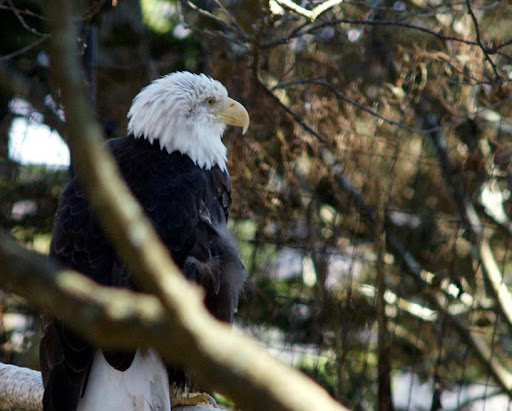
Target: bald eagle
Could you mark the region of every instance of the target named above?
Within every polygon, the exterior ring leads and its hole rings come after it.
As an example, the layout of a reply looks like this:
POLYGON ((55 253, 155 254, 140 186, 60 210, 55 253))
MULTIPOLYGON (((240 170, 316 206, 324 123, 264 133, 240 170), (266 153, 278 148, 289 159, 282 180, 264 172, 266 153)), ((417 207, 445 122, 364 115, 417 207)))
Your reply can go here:
MULTIPOLYGON (((242 127, 244 134, 249 124, 249 115, 242 105, 229 97, 224 85, 206 75, 176 72, 156 80, 142 90, 134 99, 128 114, 128 136, 109 140, 106 144, 116 160, 127 184, 150 218, 162 241, 169 249, 173 258, 188 279, 201 285, 205 292, 204 303, 211 313, 221 321, 232 322, 244 278, 244 269, 227 227, 231 196, 231 185, 226 165, 227 151, 221 139, 227 124, 242 127)), ((43 336, 40 347, 40 360, 45 388, 43 406, 44 411, 128 410, 170 410, 169 382, 178 382, 183 374, 166 367, 154 351, 141 347, 135 352, 107 352, 92 346, 52 316, 43 315, 43 336)), ((138 290, 136 282, 105 236, 93 212, 80 182, 75 177, 61 195, 55 218, 50 254, 52 260, 81 272, 103 285, 138 290)))

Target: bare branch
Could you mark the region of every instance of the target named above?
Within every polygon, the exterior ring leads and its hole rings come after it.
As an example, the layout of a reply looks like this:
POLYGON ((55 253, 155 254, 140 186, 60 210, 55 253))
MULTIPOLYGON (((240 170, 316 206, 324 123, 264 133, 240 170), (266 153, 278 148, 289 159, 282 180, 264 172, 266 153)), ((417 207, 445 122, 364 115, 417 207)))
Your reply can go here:
MULTIPOLYGON (((16 9, 19 14, 24 15, 30 16, 44 21, 46 20, 46 17, 40 14, 35 13, 30 10, 26 9, 22 10, 20 9, 16 9)), ((14 11, 13 7, 0 4, 0 10, 5 10, 14 11)))
POLYGON ((466 0, 467 10, 470 15, 474 25, 475 29, 476 37, 476 41, 480 47, 484 55, 486 60, 488 61, 492 68, 494 72, 496 80, 501 78, 501 77, 497 69, 496 65, 492 59, 489 54, 488 49, 482 42, 481 37, 479 24, 471 5, 471 0, 466 0))
POLYGON ((7 0, 10 6, 10 9, 13 11, 17 18, 25 29, 31 33, 39 37, 42 37, 46 35, 42 33, 41 33, 32 27, 28 25, 19 11, 14 5, 12 1, 13 0, 7 0))
MULTIPOLYGON (((438 317, 437 312, 427 307, 411 301, 399 296, 391 290, 387 289, 384 294, 384 299, 387 305, 387 308, 392 307, 396 307, 421 320, 427 322, 435 321, 438 317)), ((359 287, 359 291, 364 295, 370 298, 374 299, 377 294, 376 288, 369 284, 361 284, 359 287)))
MULTIPOLYGON (((180 0, 180 4, 182 4, 192 10, 203 16, 207 17, 224 28, 239 35, 243 39, 246 41, 250 41, 250 36, 246 33, 240 27, 232 17, 230 18, 231 24, 226 23, 226 22, 210 12, 199 7, 191 1, 187 0, 180 0)), ((231 16, 226 10, 228 17, 231 16)), ((222 5, 222 9, 225 10, 225 9, 222 5)))
POLYGON ((235 18, 224 5, 220 0, 214 0, 215 4, 220 8, 227 17, 231 23, 232 26, 236 28, 238 33, 245 39, 248 40, 250 37, 240 26, 235 18))
POLYGON ((483 270, 488 279, 496 299, 500 311, 505 318, 510 328, 512 328, 512 295, 497 264, 493 253, 487 240, 485 239, 481 241, 479 249, 479 255, 483 270))
POLYGON ((27 77, 23 73, 4 62, 0 62, 0 88, 6 90, 8 94, 23 98, 30 102, 33 107, 44 116, 46 124, 57 131, 61 136, 65 137, 64 123, 57 113, 50 107, 44 103, 47 95, 36 79, 27 77))
POLYGON ((50 38, 49 34, 46 34, 41 37, 33 42, 22 48, 16 51, 6 55, 2 56, 0 56, 0 62, 6 61, 23 54, 37 47, 42 44, 47 40, 50 38))
MULTIPOLYGON (((485 108, 480 108, 472 112, 463 113, 452 120, 444 123, 423 128, 417 128, 406 125, 402 122, 393 120, 383 116, 374 110, 364 105, 359 103, 353 99, 344 95, 331 83, 322 80, 314 79, 309 80, 305 79, 303 80, 292 81, 275 86, 274 89, 283 88, 294 86, 310 84, 319 85, 327 88, 333 92, 340 100, 344 101, 373 116, 387 123, 401 128, 408 131, 422 135, 437 132, 450 127, 458 123, 465 118, 469 118, 473 116, 487 111, 492 107, 499 106, 507 102, 512 100, 512 96, 509 96, 485 108)), ((320 135, 308 126, 308 131, 321 141, 324 137, 320 135)), ((290 108, 284 105, 284 109, 291 114, 298 120, 300 116, 296 117, 290 108)), ((268 91, 273 94, 271 89, 267 87, 268 91)), ((305 120, 301 119, 302 123, 305 120)))

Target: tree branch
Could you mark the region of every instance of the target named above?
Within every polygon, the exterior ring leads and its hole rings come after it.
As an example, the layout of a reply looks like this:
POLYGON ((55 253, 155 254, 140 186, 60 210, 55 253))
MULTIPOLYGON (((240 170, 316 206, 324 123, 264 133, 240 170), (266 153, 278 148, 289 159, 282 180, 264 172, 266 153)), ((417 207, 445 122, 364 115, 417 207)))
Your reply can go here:
POLYGON ((16 69, 7 63, 0 61, 0 88, 4 89, 10 94, 25 99, 31 103, 34 108, 44 116, 47 125, 58 132, 61 136, 65 136, 64 123, 53 109, 44 103, 46 96, 45 91, 38 82, 33 79, 29 78, 20 71, 16 69))
POLYGON ((51 37, 50 36, 49 34, 46 34, 41 37, 26 46, 22 47, 22 48, 11 53, 3 56, 0 56, 0 62, 6 61, 23 54, 42 44, 51 37))
MULTIPOLYGON (((10 409, 21 408, 25 410, 38 411, 42 411, 42 401, 44 389, 41 374, 40 372, 23 367, 7 364, 0 363, 0 408, 10 409)), ((200 405, 194 405, 192 406, 181 406, 173 407, 173 411, 215 411, 219 409, 200 405)))
POLYGON ((43 385, 41 373, 27 368, 4 364, 0 363, 0 408, 5 409, 14 409, 21 408, 31 410, 42 410, 43 385))
POLYGON ((495 80, 499 80, 501 77, 496 66, 496 65, 492 59, 489 54, 488 49, 483 43, 481 39, 480 29, 478 21, 474 12, 471 6, 471 0, 466 0, 467 11, 471 17, 473 24, 475 28, 476 37, 476 41, 480 47, 484 55, 486 60, 488 61, 491 66, 495 76, 495 80))
MULTIPOLYGON (((430 135, 442 175, 451 195, 453 201, 465 227, 471 235, 472 244, 476 252, 476 258, 481 262, 483 271, 489 282, 496 299, 497 305, 502 316, 506 321, 507 326, 512 330, 512 294, 505 283, 503 276, 499 268, 493 253, 486 238, 484 238, 483 226, 473 203, 466 192, 463 184, 455 170, 448 154, 444 135, 440 130, 430 135)), ((427 113, 423 113, 419 110, 425 119, 428 117, 427 113)))

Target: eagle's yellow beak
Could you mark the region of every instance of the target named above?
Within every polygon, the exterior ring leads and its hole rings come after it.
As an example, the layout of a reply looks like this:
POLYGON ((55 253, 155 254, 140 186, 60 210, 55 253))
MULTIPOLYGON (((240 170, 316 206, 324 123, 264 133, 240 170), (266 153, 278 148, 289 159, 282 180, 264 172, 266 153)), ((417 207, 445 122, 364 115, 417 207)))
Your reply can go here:
POLYGON ((230 125, 241 127, 243 128, 243 135, 247 131, 250 121, 248 113, 244 106, 238 102, 228 97, 222 101, 221 100, 219 109, 214 112, 219 117, 218 121, 223 122, 230 125))

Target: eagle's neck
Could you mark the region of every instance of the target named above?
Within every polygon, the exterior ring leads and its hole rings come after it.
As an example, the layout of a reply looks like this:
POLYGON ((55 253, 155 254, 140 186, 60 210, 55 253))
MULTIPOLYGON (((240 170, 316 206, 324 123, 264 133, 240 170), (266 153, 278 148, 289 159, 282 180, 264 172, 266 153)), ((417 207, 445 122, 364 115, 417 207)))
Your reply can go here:
POLYGON ((226 127, 225 123, 215 123, 206 118, 181 111, 177 103, 173 101, 162 100, 144 104, 144 99, 138 98, 133 104, 129 114, 128 132, 136 138, 143 138, 152 143, 157 140, 161 149, 171 153, 177 151, 188 156, 201 168, 210 169, 216 165, 226 172, 227 150, 222 141, 222 136, 226 127))
POLYGON ((158 134, 146 133, 139 135, 134 134, 135 138, 144 138, 153 144, 156 140, 159 145, 161 150, 166 150, 169 154, 177 151, 191 158, 196 165, 204 169, 209 170, 217 164, 222 171, 226 171, 227 154, 227 150, 222 141, 221 137, 225 127, 223 124, 219 124, 216 130, 207 130, 199 124, 190 124, 186 127, 175 124, 171 131, 167 131, 158 136, 158 134))

